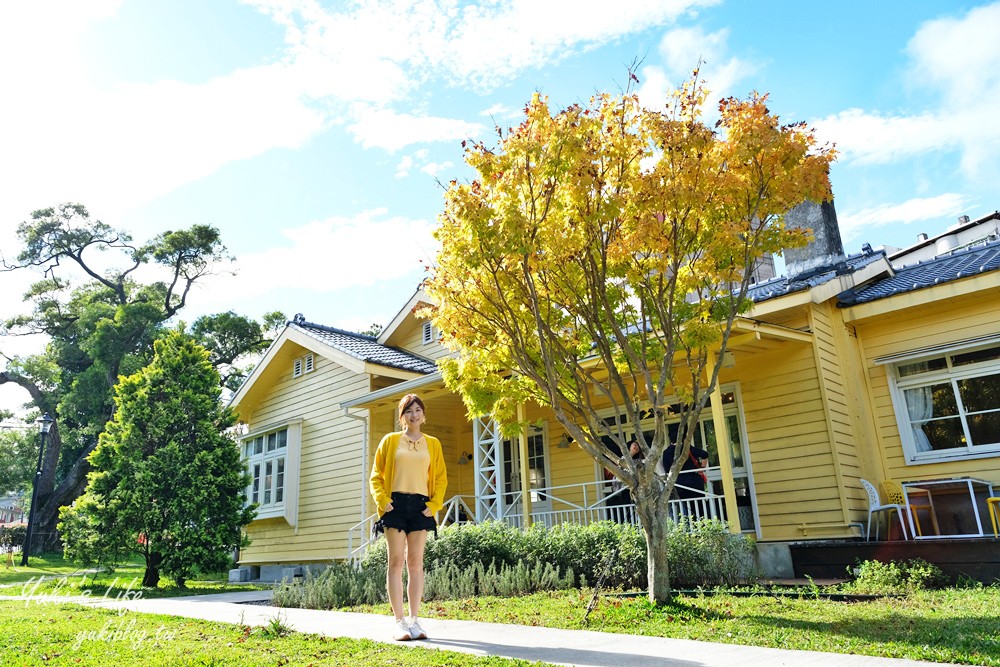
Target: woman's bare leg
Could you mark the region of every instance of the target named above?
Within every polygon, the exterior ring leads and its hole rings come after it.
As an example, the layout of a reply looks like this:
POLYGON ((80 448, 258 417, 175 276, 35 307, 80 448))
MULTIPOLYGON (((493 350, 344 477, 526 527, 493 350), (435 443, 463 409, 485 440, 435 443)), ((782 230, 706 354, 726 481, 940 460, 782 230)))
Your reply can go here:
POLYGON ((406 537, 406 560, 408 580, 407 587, 408 606, 411 617, 415 619, 418 615, 424 586, 424 552, 427 536, 427 530, 417 530, 409 533, 406 537))
POLYGON ((388 555, 386 578, 386 584, 387 592, 394 616, 398 620, 403 618, 403 593, 402 576, 403 566, 406 561, 407 544, 408 540, 405 532, 394 528, 386 528, 384 532, 387 541, 388 555))

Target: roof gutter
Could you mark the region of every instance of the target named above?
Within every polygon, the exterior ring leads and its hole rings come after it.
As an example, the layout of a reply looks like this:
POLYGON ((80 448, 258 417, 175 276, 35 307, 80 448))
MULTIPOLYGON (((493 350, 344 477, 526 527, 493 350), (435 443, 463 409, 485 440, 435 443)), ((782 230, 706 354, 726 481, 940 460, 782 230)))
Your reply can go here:
POLYGON ((364 522, 368 515, 367 511, 368 501, 367 481, 369 466, 369 453, 368 444, 369 440, 368 431, 368 420, 367 416, 351 414, 348 407, 343 407, 343 413, 345 417, 362 422, 363 435, 362 438, 362 467, 361 476, 362 484, 361 515, 360 522, 364 522))
POLYGON ((441 371, 435 372, 416 378, 395 384, 385 388, 351 399, 341 402, 340 405, 345 411, 349 408, 362 407, 372 402, 404 393, 409 393, 413 390, 442 381, 441 371))

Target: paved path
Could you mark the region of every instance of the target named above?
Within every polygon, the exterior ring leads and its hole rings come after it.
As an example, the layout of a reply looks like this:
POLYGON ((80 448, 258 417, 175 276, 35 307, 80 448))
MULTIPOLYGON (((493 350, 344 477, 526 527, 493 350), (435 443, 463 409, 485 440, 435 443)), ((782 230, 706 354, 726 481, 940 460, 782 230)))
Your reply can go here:
MULTIPOLYGON (((605 667, 772 667, 780 666, 897 667, 941 664, 908 660, 767 648, 600 632, 421 618, 421 622, 431 639, 424 641, 398 642, 405 646, 441 649, 479 655, 493 655, 566 665, 605 667)), ((248 591, 222 594, 174 598, 124 600, 83 598, 82 602, 94 606, 260 626, 279 616, 284 624, 298 631, 337 637, 363 638, 388 642, 393 628, 390 617, 380 615, 282 608, 246 603, 270 600, 270 591, 248 591)))

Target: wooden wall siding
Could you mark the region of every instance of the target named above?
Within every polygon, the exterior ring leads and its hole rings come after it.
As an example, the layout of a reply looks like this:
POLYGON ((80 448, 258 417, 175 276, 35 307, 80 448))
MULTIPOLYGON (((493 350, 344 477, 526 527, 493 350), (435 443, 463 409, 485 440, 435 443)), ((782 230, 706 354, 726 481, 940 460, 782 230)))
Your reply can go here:
MULTIPOLYGON (((834 453, 832 463, 840 491, 843 513, 842 519, 845 524, 858 520, 860 512, 867 509, 867 501, 860 484, 861 468, 858 452, 857 431, 859 424, 857 405, 857 386, 850 378, 848 368, 856 366, 857 358, 850 355, 856 351, 848 345, 846 328, 841 316, 830 301, 814 306, 811 310, 812 329, 814 334, 817 363, 821 378, 820 387, 825 397, 827 421, 834 453)), ((847 536, 852 531, 846 525, 841 532, 847 536)))
POLYGON ((362 485, 362 424, 344 417, 339 402, 369 391, 369 376, 351 372, 316 354, 316 371, 298 378, 292 378, 290 371, 272 384, 269 392, 263 396, 252 412, 250 423, 252 429, 298 417, 303 418, 298 526, 294 528, 280 520, 256 521, 247 528, 252 544, 241 553, 241 562, 301 562, 347 556, 347 530, 360 521, 362 485))
POLYGON ((933 309, 924 306, 903 309, 889 316, 857 324, 857 330, 864 356, 864 367, 870 386, 876 432, 883 457, 883 477, 900 480, 967 475, 1000 482, 1000 457, 972 459, 961 461, 907 465, 904 456, 897 422, 889 390, 886 367, 874 363, 874 359, 887 355, 902 353, 927 346, 940 345, 997 333, 999 328, 994 301, 968 297, 939 302, 933 309))
POLYGON ((800 539, 804 536, 797 526, 801 524, 838 523, 844 521, 841 491, 833 463, 834 453, 815 356, 811 345, 788 343, 769 354, 738 356, 733 372, 739 376, 763 540, 800 539))
POLYGON ((450 353, 441 343, 436 340, 429 344, 423 343, 422 334, 423 321, 411 315, 399 328, 393 335, 394 341, 400 341, 392 344, 419 356, 434 360, 446 356, 450 353))

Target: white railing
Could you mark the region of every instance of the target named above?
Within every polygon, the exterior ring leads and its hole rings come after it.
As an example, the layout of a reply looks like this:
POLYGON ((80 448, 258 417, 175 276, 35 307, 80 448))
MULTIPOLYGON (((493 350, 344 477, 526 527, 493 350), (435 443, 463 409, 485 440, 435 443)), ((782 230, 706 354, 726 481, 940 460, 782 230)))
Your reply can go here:
MULTIPOLYGON (((531 511, 532 523, 552 527, 567 523, 583 525, 608 520, 620 523, 639 524, 634 504, 617 504, 617 500, 626 492, 624 488, 604 495, 611 482, 601 482, 556 486, 531 490, 532 494, 557 509, 531 511), (558 490, 565 495, 567 490, 575 491, 580 498, 580 502, 573 502, 554 494, 558 490)), ((680 524, 685 518, 707 518, 725 520, 725 503, 724 496, 705 493, 702 497, 687 499, 674 499, 669 502, 669 519, 680 524)), ((475 497, 456 495, 445 501, 439 525, 443 526, 476 522, 475 514, 471 507, 475 505, 475 497)), ((348 530, 348 557, 351 562, 360 562, 372 540, 372 527, 378 516, 373 514, 348 530)), ((500 520, 514 527, 523 527, 524 517, 520 508, 521 492, 504 495, 504 510, 500 520)))
MULTIPOLYGON (((598 521, 609 520, 621 523, 639 523, 634 504, 617 502, 625 492, 623 488, 605 495, 604 490, 610 487, 610 482, 600 481, 588 483, 532 489, 533 495, 542 498, 554 508, 550 510, 531 510, 531 522, 551 527, 566 523, 586 525, 598 521), (582 501, 573 502, 556 495, 555 490, 565 494, 567 490, 578 491, 582 501)), ((669 502, 669 518, 678 523, 685 517, 725 520, 725 496, 706 493, 700 497, 688 499, 674 499, 669 502)), ((524 518, 519 506, 521 495, 519 491, 507 496, 502 520, 510 525, 522 527, 524 518)), ((688 488, 677 484, 676 488, 688 488)))
POLYGON ((470 504, 466 503, 466 498, 471 499, 473 506, 475 503, 475 497, 455 495, 446 501, 443 508, 444 513, 439 523, 442 526, 456 524, 475 523, 475 512, 470 508, 470 504))
POLYGON ((347 537, 348 544, 347 548, 348 554, 348 560, 353 563, 359 563, 363 557, 368 547, 372 541, 372 532, 373 526, 378 517, 377 512, 369 516, 348 530, 347 537))

